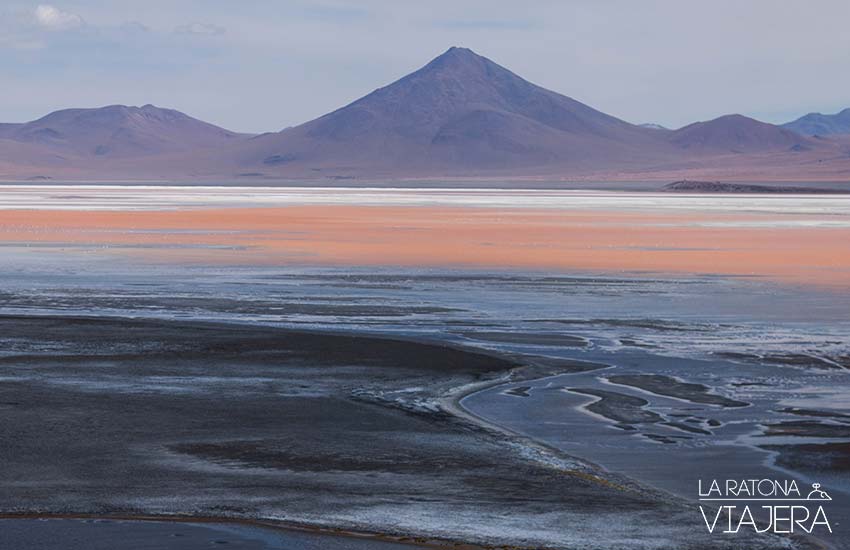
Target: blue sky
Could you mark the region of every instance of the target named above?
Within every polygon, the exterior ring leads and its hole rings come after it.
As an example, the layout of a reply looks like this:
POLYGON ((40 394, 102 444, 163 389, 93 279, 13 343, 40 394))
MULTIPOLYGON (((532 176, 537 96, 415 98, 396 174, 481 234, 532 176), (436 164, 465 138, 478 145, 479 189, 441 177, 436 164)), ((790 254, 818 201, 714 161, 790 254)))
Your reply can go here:
POLYGON ((850 3, 845 0, 780 1, 762 0, 697 2, 685 0, 527 0, 522 2, 495 0, 363 0, 358 2, 289 0, 71 0, 29 1, 4 0, 0 9, 0 64, 3 92, 0 121, 15 122, 31 120, 58 108, 119 104, 168 106, 238 131, 273 131, 302 122, 338 107, 421 66, 453 44, 469 47, 532 81, 631 122, 656 122, 672 127, 736 112, 780 123, 810 111, 834 112, 850 105, 850 3))

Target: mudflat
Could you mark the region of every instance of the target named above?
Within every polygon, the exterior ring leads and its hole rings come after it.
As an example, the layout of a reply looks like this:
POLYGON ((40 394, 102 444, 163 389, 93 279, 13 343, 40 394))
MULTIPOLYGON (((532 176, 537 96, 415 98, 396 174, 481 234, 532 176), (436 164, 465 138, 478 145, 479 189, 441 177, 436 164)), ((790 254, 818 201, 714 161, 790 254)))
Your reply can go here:
POLYGON ((290 550, 296 548, 300 550, 415 550, 428 548, 424 545, 404 544, 367 537, 356 537, 304 531, 273 529, 258 525, 205 521, 167 521, 104 519, 31 518, 27 519, 0 519, 0 547, 12 549, 65 550, 74 549, 97 550, 151 550, 206 550, 213 548, 248 550, 290 550))
POLYGON ((723 407, 745 407, 748 403, 732 399, 719 395, 710 392, 708 387, 701 384, 686 383, 671 377, 662 375, 626 375, 611 376, 607 379, 614 384, 629 386, 653 393, 696 403, 715 405, 723 407))
MULTIPOLYGON (((256 326, 124 319, 0 316, 4 354, 0 358, 0 461, 0 513, 13 514, 169 515, 277 520, 284 523, 467 542, 559 548, 724 548, 725 542, 708 536, 682 502, 611 475, 579 461, 454 415, 440 404, 461 388, 504 378, 522 362, 448 345, 343 334, 311 333, 256 326)), ((775 548, 776 539, 747 538, 747 548, 775 548)))

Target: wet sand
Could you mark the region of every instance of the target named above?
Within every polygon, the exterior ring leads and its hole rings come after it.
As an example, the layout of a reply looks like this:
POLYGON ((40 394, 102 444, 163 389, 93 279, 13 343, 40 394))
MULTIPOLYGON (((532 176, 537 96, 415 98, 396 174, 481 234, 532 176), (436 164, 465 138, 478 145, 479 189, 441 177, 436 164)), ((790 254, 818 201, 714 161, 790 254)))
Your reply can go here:
POLYGON ((788 469, 805 472, 811 475, 821 475, 825 473, 846 476, 850 470, 850 442, 842 442, 838 443, 804 443, 788 445, 766 445, 762 447, 778 454, 775 460, 777 465, 788 469))
MULTIPOLYGON (((500 381, 519 364, 494 356, 441 344, 235 325, 117 319, 0 316, 3 338, 14 345, 0 360, 1 440, 16 442, 2 447, 0 512, 11 513, 162 515, 263 519, 368 532, 476 543, 562 548, 587 546, 588 535, 607 548, 668 548, 671 540, 680 548, 718 548, 717 544, 694 530, 689 509, 648 489, 616 482, 616 477, 546 447, 532 445, 453 414, 439 404, 457 389, 500 381), (646 528, 635 533, 636 521, 646 528)), ((769 539, 747 540, 751 548, 773 548, 769 539)))
POLYGON ((661 416, 651 411, 643 409, 650 403, 641 398, 610 391, 582 388, 569 388, 570 392, 597 397, 598 400, 586 405, 585 409, 615 422, 626 424, 656 423, 662 420, 661 416))
POLYGON ((370 537, 366 538, 302 531, 276 529, 247 523, 202 521, 138 520, 98 518, 75 519, 71 518, 12 518, 0 520, 0 548, 12 550, 36 549, 41 550, 190 550, 206 550, 213 548, 251 550, 424 550, 428 545, 398 543, 370 537))
POLYGON ((660 375, 616 375, 606 378, 610 383, 634 387, 648 392, 684 400, 689 402, 716 405, 724 407, 744 407, 749 404, 712 393, 707 386, 700 384, 687 383, 668 376, 660 375))

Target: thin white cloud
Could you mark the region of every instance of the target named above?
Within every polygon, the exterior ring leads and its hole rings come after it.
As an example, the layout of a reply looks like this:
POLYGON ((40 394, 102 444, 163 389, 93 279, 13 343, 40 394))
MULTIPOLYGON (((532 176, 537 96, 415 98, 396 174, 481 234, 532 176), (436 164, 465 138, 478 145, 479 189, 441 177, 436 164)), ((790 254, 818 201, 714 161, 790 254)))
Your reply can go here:
POLYGON ((38 25, 49 30, 66 30, 76 28, 84 25, 84 21, 82 17, 73 13, 63 11, 51 5, 38 5, 34 12, 35 21, 38 25))
POLYGON ((178 34, 189 34, 215 36, 225 34, 226 30, 225 28, 217 25, 205 23, 199 23, 198 22, 180 26, 175 29, 178 34))

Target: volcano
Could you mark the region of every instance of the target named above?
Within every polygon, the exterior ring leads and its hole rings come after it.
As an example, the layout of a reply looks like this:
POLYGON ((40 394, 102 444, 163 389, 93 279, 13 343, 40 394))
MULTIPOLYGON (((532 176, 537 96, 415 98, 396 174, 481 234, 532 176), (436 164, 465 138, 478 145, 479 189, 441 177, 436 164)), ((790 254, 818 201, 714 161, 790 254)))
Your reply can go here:
POLYGON ((260 136, 245 144, 238 157, 238 163, 287 173, 326 171, 337 173, 475 174, 492 171, 546 171, 569 165, 572 169, 622 166, 664 158, 671 153, 663 136, 601 112, 575 100, 533 84, 469 49, 453 47, 420 69, 333 112, 283 132, 260 136))

